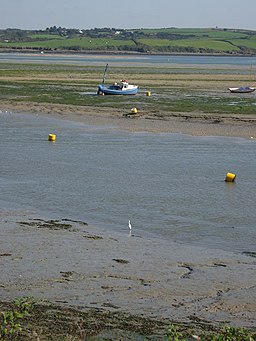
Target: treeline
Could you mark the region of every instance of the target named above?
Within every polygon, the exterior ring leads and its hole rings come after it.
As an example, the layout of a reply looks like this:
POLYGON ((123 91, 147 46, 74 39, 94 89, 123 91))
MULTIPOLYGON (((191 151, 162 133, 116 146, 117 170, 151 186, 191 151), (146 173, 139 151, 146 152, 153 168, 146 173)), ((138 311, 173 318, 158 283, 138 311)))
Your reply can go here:
MULTIPOLYGON (((99 38, 113 38, 117 37, 120 39, 136 39, 143 38, 166 39, 172 40, 191 39, 198 37, 198 28, 193 34, 193 29, 187 29, 189 33, 184 34, 184 29, 169 28, 165 29, 157 29, 153 30, 147 29, 135 29, 109 28, 80 29, 52 26, 47 28, 44 30, 23 30, 15 28, 8 28, 4 30, 0 30, 0 36, 1 42, 3 39, 13 41, 31 41, 31 35, 34 35, 33 39, 41 40, 43 34, 50 34, 50 35, 68 38, 80 37, 99 38)), ((201 30, 205 32, 199 36, 202 38, 209 38, 209 34, 213 32, 221 32, 241 34, 244 36, 240 39, 248 39, 254 36, 256 37, 256 31, 252 30, 248 30, 220 29, 215 28, 211 29, 201 30)))
POLYGON ((175 28, 149 29, 96 28, 90 29, 67 28, 59 26, 52 26, 42 30, 23 30, 15 28, 9 28, 4 30, 0 30, 0 49, 6 49, 20 51, 58 51, 62 52, 66 51, 83 52, 89 51, 114 52, 164 53, 206 54, 226 54, 249 55, 256 55, 256 31, 251 30, 227 29, 214 28, 208 29, 179 29, 175 28))

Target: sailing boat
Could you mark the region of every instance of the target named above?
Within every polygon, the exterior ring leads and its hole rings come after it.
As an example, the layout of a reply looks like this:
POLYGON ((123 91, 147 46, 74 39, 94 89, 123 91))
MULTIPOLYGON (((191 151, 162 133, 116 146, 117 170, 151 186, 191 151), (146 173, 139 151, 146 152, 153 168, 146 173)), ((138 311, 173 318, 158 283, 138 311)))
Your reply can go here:
MULTIPOLYGON (((252 84, 252 86, 238 87, 234 87, 228 88, 230 92, 235 93, 250 93, 255 91, 256 89, 255 87, 254 87, 256 83, 252 84)), ((251 72, 249 73, 252 73, 252 64, 251 67, 251 72)))
POLYGON ((116 83, 115 83, 109 86, 105 86, 105 81, 106 73, 108 66, 108 64, 106 64, 106 65, 103 77, 102 84, 99 84, 97 94, 100 95, 133 95, 137 94, 138 90, 138 86, 129 84, 127 80, 124 79, 120 81, 122 82, 116 83))

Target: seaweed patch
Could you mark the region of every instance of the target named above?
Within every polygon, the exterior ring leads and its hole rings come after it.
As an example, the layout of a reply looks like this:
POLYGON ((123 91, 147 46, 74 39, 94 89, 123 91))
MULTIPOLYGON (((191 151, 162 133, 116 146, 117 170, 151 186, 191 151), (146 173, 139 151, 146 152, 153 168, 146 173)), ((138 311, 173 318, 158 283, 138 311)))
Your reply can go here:
POLYGON ((50 229, 51 230, 63 230, 76 231, 71 224, 63 223, 58 220, 47 220, 47 221, 40 219, 33 219, 33 221, 27 222, 18 222, 20 225, 33 227, 50 229))

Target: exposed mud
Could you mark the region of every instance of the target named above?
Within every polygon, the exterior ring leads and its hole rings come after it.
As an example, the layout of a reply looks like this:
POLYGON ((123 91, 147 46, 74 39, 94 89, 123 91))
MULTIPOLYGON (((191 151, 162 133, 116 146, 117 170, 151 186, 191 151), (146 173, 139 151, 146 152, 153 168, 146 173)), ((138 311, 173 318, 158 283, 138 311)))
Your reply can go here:
MULTIPOLYGON (((254 251, 248 250, 243 254, 193 247, 159 239, 139 238, 129 232, 119 233, 99 229, 84 222, 71 220, 65 218, 57 220, 34 217, 31 212, 1 211, 0 229, 0 263, 1 267, 0 294, 5 301, 10 302, 19 297, 34 297, 36 302, 30 317, 24 319, 25 323, 24 331, 38 335, 40 340, 51 340, 50 335, 61 336, 55 340, 64 340, 63 335, 71 337, 67 340, 83 340, 87 337, 97 337, 97 339, 142 340, 146 337, 156 340, 162 340, 170 323, 178 323, 185 329, 194 333, 221 328, 224 323, 239 327, 255 328, 255 297, 256 293, 255 278, 255 270, 256 264, 254 251), (52 303, 42 303, 42 299, 52 303)), ((8 303, 2 303, 1 310, 10 309, 8 303)))
POLYGON ((54 117, 56 118, 81 122, 85 124, 92 125, 108 126, 112 129, 124 130, 136 132, 140 131, 172 133, 182 133, 197 136, 230 136, 248 138, 256 138, 256 114, 247 116, 237 114, 232 116, 228 115, 212 114, 205 114, 198 112, 187 113, 167 112, 140 110, 138 114, 132 115, 127 111, 115 108, 65 105, 41 103, 30 103, 22 102, 18 103, 2 100, 1 105, 2 110, 10 110, 16 112, 38 114, 54 117))

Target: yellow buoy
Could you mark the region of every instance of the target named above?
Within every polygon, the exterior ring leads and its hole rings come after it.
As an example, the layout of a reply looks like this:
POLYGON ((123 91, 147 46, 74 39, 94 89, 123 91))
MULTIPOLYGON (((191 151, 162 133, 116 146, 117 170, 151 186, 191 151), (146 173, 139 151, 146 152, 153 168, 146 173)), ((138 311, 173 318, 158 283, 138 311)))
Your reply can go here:
POLYGON ((136 107, 131 109, 132 114, 137 114, 138 112, 137 108, 136 107))
POLYGON ((56 139, 56 135, 54 134, 49 134, 48 139, 48 141, 55 141, 56 139))
POLYGON ((146 96, 151 96, 151 92, 149 90, 146 94, 146 96))
POLYGON ((229 171, 226 175, 226 177, 225 181, 228 182, 234 182, 234 181, 236 177, 236 175, 232 173, 229 173, 229 171))

